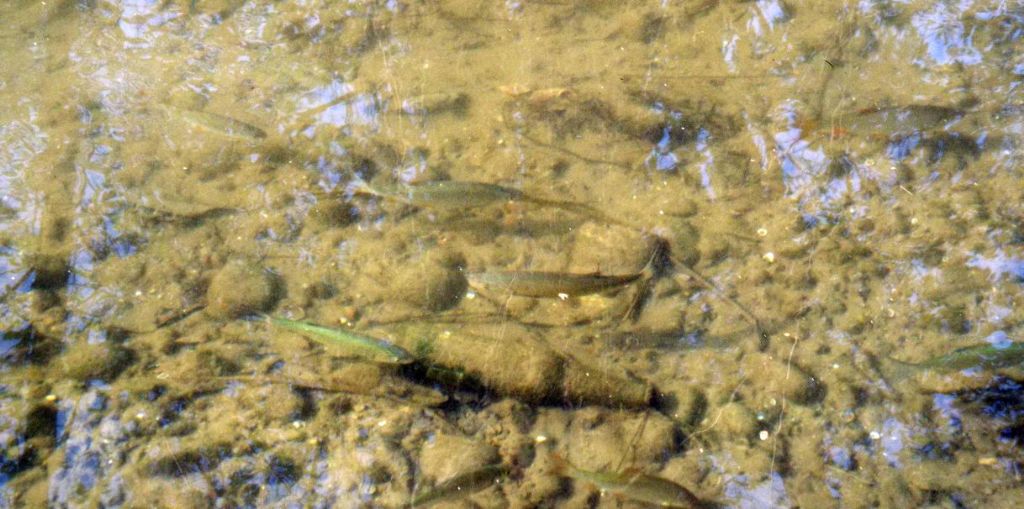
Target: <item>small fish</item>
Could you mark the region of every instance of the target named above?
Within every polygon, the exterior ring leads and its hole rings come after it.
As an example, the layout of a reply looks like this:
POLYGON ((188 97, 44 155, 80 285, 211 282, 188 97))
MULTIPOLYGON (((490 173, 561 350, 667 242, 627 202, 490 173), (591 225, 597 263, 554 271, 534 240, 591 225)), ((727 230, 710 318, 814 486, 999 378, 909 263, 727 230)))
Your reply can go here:
MULTIPOLYGON (((476 289, 500 294, 539 298, 566 298, 593 294, 632 283, 646 276, 645 282, 652 280, 657 270, 656 266, 667 252, 667 245, 661 239, 657 239, 649 261, 639 272, 620 275, 605 275, 594 273, 585 274, 538 271, 493 271, 471 272, 466 274, 469 285, 476 289)), ((630 307, 630 313, 637 312, 641 302, 634 301, 630 307)))
POLYGON ((960 110, 948 107, 928 105, 911 105, 899 107, 878 107, 863 109, 851 115, 843 117, 832 130, 833 136, 840 136, 850 133, 857 135, 871 136, 888 138, 912 135, 916 133, 936 130, 963 116, 964 112, 960 110))
POLYGON ((598 472, 584 470, 576 467, 556 454, 552 454, 556 472, 560 475, 587 482, 597 487, 604 493, 610 493, 631 500, 669 508, 701 508, 706 507, 704 503, 686 488, 664 478, 638 473, 598 472))
POLYGON ((581 274, 538 271, 487 271, 467 273, 467 279, 470 286, 476 289, 511 295, 539 298, 560 298, 573 297, 597 293, 634 282, 642 276, 643 272, 621 275, 581 274))
POLYGON ((920 372, 929 371, 944 373, 950 373, 970 369, 992 370, 1024 364, 1024 342, 1013 342, 1005 344, 995 344, 987 343, 975 345, 958 349, 951 352, 919 363, 909 363, 890 358, 881 359, 881 366, 883 373, 890 383, 910 377, 920 372))
POLYGON ((433 181, 411 184, 399 184, 391 186, 372 185, 357 177, 352 182, 350 187, 355 193, 371 195, 393 199, 410 205, 439 208, 476 208, 502 202, 522 200, 523 196, 521 191, 497 185, 478 182, 456 181, 433 181))
POLYGON ((471 494, 498 483, 502 479, 510 474, 510 468, 500 464, 494 464, 458 475, 437 485, 432 489, 415 497, 410 503, 410 507, 421 507, 430 505, 438 502, 454 500, 471 494))
POLYGON ((410 184, 399 184, 391 186, 373 185, 356 176, 349 185, 349 191, 358 194, 365 194, 393 199, 414 206, 442 209, 456 209, 477 208, 505 202, 520 202, 555 208, 585 215, 613 224, 624 224, 585 204, 570 201, 552 200, 530 196, 516 189, 489 183, 466 181, 432 181, 410 184))
POLYGON ((383 362, 395 364, 407 364, 413 362, 413 356, 403 349, 386 341, 349 331, 324 327, 308 323, 264 315, 270 322, 279 327, 300 333, 313 340, 326 345, 335 347, 340 346, 358 352, 358 356, 371 360, 379 360, 383 362))
POLYGON ((400 112, 407 115, 420 115, 435 114, 452 111, 457 113, 465 111, 469 101, 469 97, 464 93, 438 93, 424 94, 419 96, 408 98, 402 101, 400 107, 400 112))
POLYGON ((188 110, 164 104, 158 105, 172 117, 178 118, 191 125, 231 138, 249 141, 254 141, 266 138, 266 132, 256 126, 222 115, 201 111, 188 110))

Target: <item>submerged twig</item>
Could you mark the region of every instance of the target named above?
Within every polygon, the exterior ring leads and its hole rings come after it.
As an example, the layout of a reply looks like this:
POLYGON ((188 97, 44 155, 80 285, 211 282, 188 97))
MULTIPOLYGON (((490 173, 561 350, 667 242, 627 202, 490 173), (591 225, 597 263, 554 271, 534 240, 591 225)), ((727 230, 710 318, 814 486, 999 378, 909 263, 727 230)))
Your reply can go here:
POLYGON ((756 329, 760 341, 759 348, 763 350, 767 348, 768 336, 762 325, 760 320, 750 310, 733 298, 727 295, 720 287, 691 267, 674 256, 669 253, 669 258, 677 267, 681 267, 686 274, 697 281, 711 291, 715 296, 724 300, 734 306, 756 329))

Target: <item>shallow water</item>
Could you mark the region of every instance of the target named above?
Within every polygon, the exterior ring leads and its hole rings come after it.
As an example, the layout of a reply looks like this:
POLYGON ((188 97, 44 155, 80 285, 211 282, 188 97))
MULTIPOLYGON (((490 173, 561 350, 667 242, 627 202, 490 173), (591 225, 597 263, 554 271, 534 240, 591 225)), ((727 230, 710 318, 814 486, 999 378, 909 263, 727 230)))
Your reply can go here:
POLYGON ((0 374, 0 506, 29 507, 165 506, 170 507, 397 507, 446 480, 497 462, 511 475, 444 502, 453 507, 640 507, 639 503, 558 474, 552 453, 594 473, 636 469, 684 486, 703 500, 726 507, 1024 507, 1024 373, 1019 366, 893 371, 894 360, 919 364, 966 346, 1024 341, 1024 185, 1022 181, 1024 10, 1010 2, 759 1, 629 2, 336 2, 17 0, 0 4, 0 225, 0 374), (468 286, 465 273, 509 270, 644 276, 643 283, 591 295, 536 300, 468 286), (375 362, 270 325, 259 313, 354 329, 405 348, 419 359, 406 367, 375 362), (451 198, 433 205, 360 192, 359 179, 380 187, 439 180, 483 182, 519 190, 531 199, 451 198), (672 250, 651 260, 656 236, 672 250))

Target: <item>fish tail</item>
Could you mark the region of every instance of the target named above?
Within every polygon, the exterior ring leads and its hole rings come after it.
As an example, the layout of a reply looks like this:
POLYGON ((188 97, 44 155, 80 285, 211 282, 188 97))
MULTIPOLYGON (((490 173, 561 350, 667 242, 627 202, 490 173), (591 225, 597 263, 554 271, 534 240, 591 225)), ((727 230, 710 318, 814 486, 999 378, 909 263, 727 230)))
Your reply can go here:
POLYGON ((259 313, 255 315, 258 320, 265 320, 270 325, 281 329, 296 330, 297 328, 297 324, 291 320, 284 318, 275 316, 265 313, 259 313))
POLYGON ((887 357, 883 359, 881 364, 889 382, 894 383, 904 380, 913 376, 918 370, 916 365, 887 357))
POLYGON ((635 293, 632 298, 624 316, 624 320, 627 320, 633 323, 637 322, 643 310, 644 305, 650 296, 651 289, 655 280, 653 273, 642 273, 639 285, 637 285, 635 293))
POLYGON ((868 359, 873 368, 883 377, 887 384, 892 385, 915 375, 919 368, 914 364, 901 361, 885 356, 877 356, 872 354, 868 354, 868 359))
POLYGON ((366 195, 376 195, 380 194, 370 186, 371 185, 358 175, 354 174, 345 189, 347 195, 355 195, 359 194, 366 195))
POLYGON ((644 305, 649 297, 654 281, 660 276, 664 268, 669 246, 665 240, 655 235, 651 255, 647 262, 638 274, 639 283, 625 314, 624 319, 634 323, 639 319, 644 305))
POLYGON ((647 262, 640 272, 646 277, 654 277, 661 276, 665 266, 669 260, 668 258, 670 250, 670 246, 667 240, 657 235, 653 235, 651 254, 647 262))

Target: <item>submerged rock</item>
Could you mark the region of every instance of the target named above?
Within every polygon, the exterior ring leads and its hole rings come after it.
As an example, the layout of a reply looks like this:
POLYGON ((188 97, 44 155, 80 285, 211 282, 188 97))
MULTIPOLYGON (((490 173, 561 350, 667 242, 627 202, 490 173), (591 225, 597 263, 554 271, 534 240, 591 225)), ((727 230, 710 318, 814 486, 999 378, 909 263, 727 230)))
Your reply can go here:
POLYGON ((445 252, 433 252, 418 260, 407 264, 398 270, 392 282, 390 292, 393 298, 426 311, 442 311, 457 305, 467 290, 468 283, 461 269, 466 263, 460 254, 445 252))
POLYGON ((497 329, 463 327, 455 330, 423 324, 401 327, 388 338, 421 358, 422 363, 434 364, 467 375, 500 395, 513 397, 527 403, 559 401, 579 405, 594 404, 615 407, 641 408, 651 404, 653 390, 651 386, 622 372, 599 367, 591 361, 558 352, 525 330, 504 324, 497 329))
POLYGON ((118 375, 131 361, 131 352, 120 345, 116 344, 108 340, 96 343, 91 343, 85 339, 81 339, 70 346, 57 361, 64 376, 80 382, 84 382, 94 379, 110 380, 118 375))
POLYGON ((226 264, 213 278, 207 291, 207 312, 217 318, 233 319, 248 314, 266 311, 271 308, 278 296, 277 285, 272 275, 259 265, 240 260, 234 260, 226 264))
POLYGON ((424 475, 438 481, 449 479, 462 473, 472 471, 498 462, 498 451, 491 445, 462 436, 441 433, 436 436, 433 441, 425 446, 420 456, 419 466, 424 475))
POLYGON ((759 381, 757 388, 760 399, 767 400, 781 396, 792 402, 803 404, 819 399, 821 389, 814 379, 797 366, 789 362, 784 362, 765 354, 758 354, 745 357, 743 361, 744 372, 757 374, 759 381))

